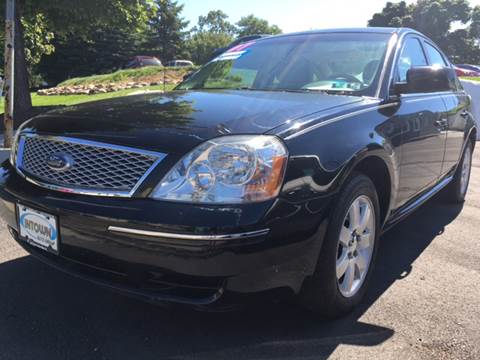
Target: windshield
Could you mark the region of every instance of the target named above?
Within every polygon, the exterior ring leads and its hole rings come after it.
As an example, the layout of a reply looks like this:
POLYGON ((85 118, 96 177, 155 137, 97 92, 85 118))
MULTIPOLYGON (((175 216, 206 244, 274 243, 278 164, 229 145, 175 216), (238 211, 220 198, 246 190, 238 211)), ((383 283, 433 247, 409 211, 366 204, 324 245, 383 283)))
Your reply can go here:
POLYGON ((192 76, 176 88, 180 90, 199 89, 227 89, 301 91, 322 91, 330 93, 345 93, 362 96, 373 96, 377 87, 379 73, 383 64, 390 35, 371 33, 325 33, 321 34, 295 35, 250 41, 233 47, 208 63, 192 76))

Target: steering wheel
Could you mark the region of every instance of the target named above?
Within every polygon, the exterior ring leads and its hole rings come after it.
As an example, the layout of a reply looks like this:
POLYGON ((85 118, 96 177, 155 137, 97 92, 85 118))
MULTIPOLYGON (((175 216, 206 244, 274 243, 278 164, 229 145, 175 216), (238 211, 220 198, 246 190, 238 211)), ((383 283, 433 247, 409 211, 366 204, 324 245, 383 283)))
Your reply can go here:
POLYGON ((363 82, 354 76, 349 74, 338 73, 340 74, 335 74, 328 77, 327 80, 345 80, 349 82, 363 84, 363 82))

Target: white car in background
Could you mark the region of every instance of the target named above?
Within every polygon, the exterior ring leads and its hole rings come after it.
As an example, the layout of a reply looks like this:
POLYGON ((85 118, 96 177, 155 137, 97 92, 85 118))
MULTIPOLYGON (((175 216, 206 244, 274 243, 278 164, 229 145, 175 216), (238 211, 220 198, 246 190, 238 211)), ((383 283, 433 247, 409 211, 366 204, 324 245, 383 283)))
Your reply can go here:
POLYGON ((166 66, 169 67, 189 67, 194 66, 194 65, 192 61, 184 60, 173 60, 168 62, 167 62, 166 66))

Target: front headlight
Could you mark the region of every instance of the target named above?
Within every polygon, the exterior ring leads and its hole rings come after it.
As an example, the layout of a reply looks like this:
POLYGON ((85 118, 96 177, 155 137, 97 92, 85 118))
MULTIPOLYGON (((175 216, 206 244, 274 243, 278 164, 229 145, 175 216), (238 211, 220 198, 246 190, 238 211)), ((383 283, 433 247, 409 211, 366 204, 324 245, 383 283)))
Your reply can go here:
POLYGON ((258 136, 240 135, 242 136, 227 136, 214 139, 200 145, 179 161, 154 190, 151 196, 156 199, 198 203, 213 203, 232 204, 264 201, 276 197, 282 184, 288 156, 287 150, 281 141, 275 137, 262 135, 258 136))

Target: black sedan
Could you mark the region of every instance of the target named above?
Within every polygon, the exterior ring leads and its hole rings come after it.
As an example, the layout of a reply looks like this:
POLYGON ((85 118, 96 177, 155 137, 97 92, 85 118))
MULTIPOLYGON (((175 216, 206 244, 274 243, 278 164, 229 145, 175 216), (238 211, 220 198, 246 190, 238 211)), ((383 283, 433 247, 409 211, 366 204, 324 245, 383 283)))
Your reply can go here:
POLYGON ((242 43, 219 55, 170 93, 131 96, 60 109, 28 120, 17 132, 10 161, 3 163, 0 172, 0 212, 16 241, 37 258, 57 268, 108 287, 153 302, 173 302, 205 306, 221 306, 241 299, 250 293, 286 293, 295 295, 300 303, 322 315, 338 316, 352 309, 363 298, 373 270, 381 233, 402 219, 443 188, 450 202, 462 202, 466 195, 477 130, 470 111, 470 98, 463 90, 448 59, 434 43, 420 33, 408 29, 372 28, 318 31, 275 36, 242 43))

